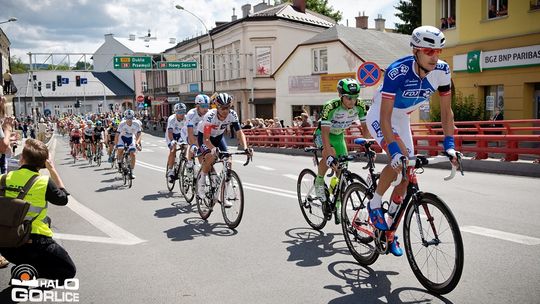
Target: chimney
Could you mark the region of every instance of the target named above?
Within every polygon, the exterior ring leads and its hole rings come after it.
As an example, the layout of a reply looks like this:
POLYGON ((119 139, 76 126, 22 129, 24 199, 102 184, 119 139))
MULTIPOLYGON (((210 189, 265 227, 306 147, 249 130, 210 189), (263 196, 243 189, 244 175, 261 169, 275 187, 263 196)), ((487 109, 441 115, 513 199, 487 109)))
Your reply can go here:
POLYGON ((306 7, 306 0, 293 0, 293 7, 298 11, 302 13, 305 13, 306 7))
POLYGON ((253 7, 254 11, 254 13, 256 13, 265 9, 269 7, 265 2, 265 0, 262 1, 262 2, 258 4, 253 7))
POLYGON ((246 18, 249 14, 251 10, 251 4, 246 4, 241 7, 242 11, 242 18, 246 18))
POLYGON ((368 28, 368 16, 365 16, 365 11, 364 13, 363 11, 361 16, 359 11, 359 16, 355 17, 356 21, 356 26, 357 28, 366 29, 368 28))
POLYGON ((233 8, 233 15, 231 17, 231 21, 236 21, 237 20, 237 16, 235 14, 235 8, 233 8))
POLYGON ((384 32, 385 30, 385 19, 383 19, 381 14, 378 14, 378 18, 376 19, 375 20, 375 26, 376 30, 384 32))
POLYGON ((134 41, 136 37, 135 34, 129 34, 129 39, 130 41, 134 41))
POLYGON ((172 44, 176 44, 176 38, 169 38, 169 43, 172 44))
POLYGON ((110 33, 108 34, 103 35, 105 36, 105 40, 107 41, 113 38, 114 34, 110 33))

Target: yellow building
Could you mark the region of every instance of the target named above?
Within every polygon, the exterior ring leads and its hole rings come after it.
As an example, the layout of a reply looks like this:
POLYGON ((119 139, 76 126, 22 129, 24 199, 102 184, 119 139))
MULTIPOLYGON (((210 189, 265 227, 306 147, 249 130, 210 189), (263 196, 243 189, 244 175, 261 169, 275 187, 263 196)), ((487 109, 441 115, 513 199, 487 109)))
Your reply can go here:
POLYGON ((464 96, 473 95, 485 106, 487 116, 491 117, 499 107, 504 114, 504 119, 523 119, 540 118, 540 0, 422 0, 422 24, 435 26, 444 30, 447 41, 441 59, 449 63, 452 69, 452 77, 456 91, 462 92, 464 96))

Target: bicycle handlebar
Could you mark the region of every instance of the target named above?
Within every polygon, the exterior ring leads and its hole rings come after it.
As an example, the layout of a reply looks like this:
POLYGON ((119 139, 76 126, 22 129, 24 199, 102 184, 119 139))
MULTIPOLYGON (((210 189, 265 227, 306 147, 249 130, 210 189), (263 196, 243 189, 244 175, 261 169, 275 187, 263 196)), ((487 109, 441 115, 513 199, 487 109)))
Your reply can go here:
MULTIPOLYGON (((425 165, 441 163, 451 161, 453 157, 448 155, 445 152, 445 155, 436 156, 431 158, 427 158, 422 155, 416 155, 416 161, 414 166, 416 169, 423 168, 425 165)), ((455 177, 458 167, 463 177, 464 173, 462 165, 462 155, 460 152, 456 152, 456 159, 457 157, 458 166, 451 165, 451 171, 449 175, 443 178, 445 181, 449 181, 455 177)), ((404 157, 402 159, 402 169, 395 180, 390 184, 394 187, 398 185, 402 182, 403 177, 407 178, 404 157)))
POLYGON ((219 158, 229 157, 232 155, 246 155, 247 157, 246 161, 243 165, 243 166, 247 166, 252 160, 252 154, 249 153, 245 151, 239 152, 225 152, 219 151, 219 158))

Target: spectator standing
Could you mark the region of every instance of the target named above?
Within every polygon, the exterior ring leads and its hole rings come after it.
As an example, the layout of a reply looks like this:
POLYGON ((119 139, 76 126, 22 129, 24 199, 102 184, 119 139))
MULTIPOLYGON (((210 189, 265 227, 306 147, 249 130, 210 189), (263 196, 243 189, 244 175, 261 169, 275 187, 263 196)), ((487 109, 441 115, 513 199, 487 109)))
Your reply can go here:
POLYGON ((4 95, 11 94, 11 86, 12 76, 9 70, 5 70, 7 71, 3 74, 3 93, 4 95))

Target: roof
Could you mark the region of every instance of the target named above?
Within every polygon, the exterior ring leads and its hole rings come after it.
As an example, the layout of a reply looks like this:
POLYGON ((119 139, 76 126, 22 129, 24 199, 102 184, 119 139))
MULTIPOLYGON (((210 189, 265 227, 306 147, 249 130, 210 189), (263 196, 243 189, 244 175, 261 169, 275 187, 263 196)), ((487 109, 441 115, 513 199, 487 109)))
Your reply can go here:
MULTIPOLYGON (((216 27, 210 30, 208 34, 212 35, 216 34, 235 25, 245 22, 281 19, 294 22, 308 24, 314 26, 326 28, 333 27, 337 22, 331 18, 306 9, 305 13, 300 12, 295 10, 290 2, 271 7, 251 14, 246 17, 235 20, 216 27)), ((169 46, 166 52, 188 44, 202 37, 207 37, 206 33, 199 36, 195 37, 179 42, 176 46, 172 47, 169 46)))
POLYGON ((338 41, 353 52, 363 61, 368 61, 375 62, 380 68, 384 70, 395 60, 411 53, 410 42, 410 36, 402 34, 378 31, 373 29, 363 29, 341 25, 337 25, 320 33, 298 45, 289 56, 274 73, 275 75, 299 47, 316 44, 321 44, 338 41))
POLYGON ((169 39, 158 39, 154 37, 148 37, 150 38, 143 37, 146 39, 140 38, 135 38, 133 41, 128 38, 116 37, 111 37, 130 50, 135 53, 160 54, 175 44, 171 44, 169 39))
MULTIPOLYGON (((91 96, 133 96, 135 92, 125 84, 111 72, 65 71, 53 70, 49 71, 34 71, 37 79, 35 83, 42 82, 42 91, 34 90, 35 97, 56 98, 91 96), (45 86, 49 83, 52 88, 52 82, 56 81, 58 74, 65 78, 69 78, 69 84, 65 84, 59 87, 57 86, 55 91, 45 86), (77 87, 74 82, 77 75, 82 79, 86 78, 88 83, 77 87)), ((16 97, 27 98, 32 96, 31 83, 28 81, 29 77, 29 73, 22 73, 20 74, 13 74, 13 80, 18 90, 16 97)))
POLYGON ((249 15, 249 17, 268 16, 275 16, 279 18, 302 22, 320 26, 331 27, 335 25, 336 21, 331 18, 307 9, 306 8, 305 13, 298 11, 293 7, 291 3, 285 3, 280 5, 274 6, 249 15))

